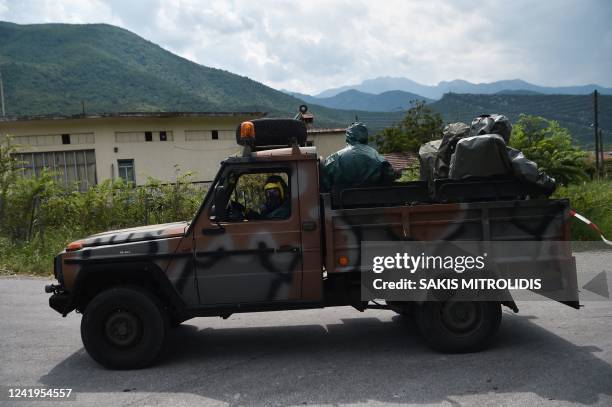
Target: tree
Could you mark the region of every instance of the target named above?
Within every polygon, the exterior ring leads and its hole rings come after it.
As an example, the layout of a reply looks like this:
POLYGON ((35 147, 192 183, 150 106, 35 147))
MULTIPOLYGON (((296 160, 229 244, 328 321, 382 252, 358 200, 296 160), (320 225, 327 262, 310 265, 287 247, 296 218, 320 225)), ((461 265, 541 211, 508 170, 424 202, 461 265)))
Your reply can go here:
POLYGON ((0 144, 0 225, 4 217, 4 213, 9 187, 15 180, 17 176, 18 166, 19 162, 16 158, 15 153, 17 150, 17 146, 13 144, 11 137, 7 135, 0 144))
POLYGON ((398 125, 391 127, 385 129, 374 138, 378 149, 381 153, 402 152, 417 152, 420 146, 427 142, 441 137, 443 126, 443 121, 441 115, 426 105, 424 101, 416 101, 413 107, 408 110, 405 117, 398 125))
POLYGON ((586 159, 587 154, 574 144, 569 130, 560 126, 558 122, 541 117, 521 114, 513 128, 510 146, 522 151, 526 157, 537 163, 540 169, 555 178, 557 182, 565 185, 582 181, 588 178, 589 164, 586 159))

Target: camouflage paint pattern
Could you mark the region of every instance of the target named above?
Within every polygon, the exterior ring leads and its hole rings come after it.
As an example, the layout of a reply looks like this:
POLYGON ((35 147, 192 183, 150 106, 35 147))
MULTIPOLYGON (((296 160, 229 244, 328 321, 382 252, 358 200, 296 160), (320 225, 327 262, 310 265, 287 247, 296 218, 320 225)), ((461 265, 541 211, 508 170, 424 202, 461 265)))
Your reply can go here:
POLYGON ((313 148, 294 148, 255 152, 245 157, 235 157, 225 160, 194 221, 120 230, 93 235, 81 241, 82 250, 65 251, 58 256, 64 288, 69 292, 73 289, 77 274, 91 262, 107 261, 118 264, 128 260, 141 259, 159 267, 188 307, 269 303, 306 302, 324 305, 324 271, 330 274, 360 271, 361 241, 434 240, 495 240, 512 239, 535 240, 569 240, 569 207, 567 201, 544 200, 447 204, 432 204, 354 209, 333 209, 330 194, 319 194, 319 164, 313 148), (286 171, 289 175, 291 214, 288 219, 272 220, 243 220, 235 222, 211 220, 214 188, 232 172, 253 171, 265 172, 286 171), (348 264, 341 266, 337 262, 342 255, 348 257, 348 264), (325 209, 322 215, 319 203, 322 197, 325 209))

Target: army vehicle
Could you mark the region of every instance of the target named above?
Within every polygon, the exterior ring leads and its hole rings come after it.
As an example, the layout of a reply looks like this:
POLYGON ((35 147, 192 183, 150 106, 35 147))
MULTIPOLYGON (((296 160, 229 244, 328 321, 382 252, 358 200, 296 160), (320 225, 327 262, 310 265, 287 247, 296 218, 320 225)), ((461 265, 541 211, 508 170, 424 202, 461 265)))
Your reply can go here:
MULTIPOLYGON (((141 227, 100 233, 71 243, 55 259, 54 273, 58 283, 45 287, 51 307, 64 316, 74 310, 82 314, 81 334, 85 349, 94 360, 109 368, 141 368, 154 362, 160 353, 168 329, 193 317, 229 317, 234 313, 350 306, 362 311, 371 308, 386 308, 402 314, 413 314, 425 338, 438 350, 454 352, 471 351, 484 347, 500 325, 502 305, 518 310, 513 300, 494 302, 404 302, 374 303, 360 299, 360 250, 362 241, 391 240, 501 240, 510 235, 516 240, 569 240, 569 204, 567 200, 521 199, 522 189, 506 179, 493 182, 478 181, 439 185, 442 198, 437 201, 425 182, 413 182, 371 187, 320 190, 320 161, 313 146, 305 146, 306 128, 303 121, 291 119, 260 119, 243 123, 237 131, 237 142, 245 147, 242 156, 226 158, 192 221, 141 227), (265 193, 272 189, 283 203, 272 210, 265 208, 265 193), (480 191, 479 199, 468 200, 470 191, 480 191), (452 202, 453 188, 464 202, 452 202)), ((567 304, 577 308, 577 300, 567 304)))

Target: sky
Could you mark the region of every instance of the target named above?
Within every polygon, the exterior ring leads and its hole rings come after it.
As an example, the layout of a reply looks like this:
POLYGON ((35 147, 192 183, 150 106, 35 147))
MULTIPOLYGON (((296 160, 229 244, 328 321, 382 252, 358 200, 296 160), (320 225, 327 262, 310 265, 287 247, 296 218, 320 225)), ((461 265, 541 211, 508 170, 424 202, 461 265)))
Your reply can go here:
POLYGON ((314 94, 329 88, 360 83, 364 80, 383 76, 406 77, 421 83, 432 85, 444 80, 462 79, 477 83, 518 78, 543 86, 561 86, 595 84, 612 87, 612 0, 545 0, 531 1, 457 0, 453 1, 337 0, 280 1, 276 0, 227 1, 157 0, 0 0, 0 20, 24 24, 59 22, 64 23, 106 23, 123 27, 177 54, 203 65, 227 70, 257 80, 275 88, 314 94))

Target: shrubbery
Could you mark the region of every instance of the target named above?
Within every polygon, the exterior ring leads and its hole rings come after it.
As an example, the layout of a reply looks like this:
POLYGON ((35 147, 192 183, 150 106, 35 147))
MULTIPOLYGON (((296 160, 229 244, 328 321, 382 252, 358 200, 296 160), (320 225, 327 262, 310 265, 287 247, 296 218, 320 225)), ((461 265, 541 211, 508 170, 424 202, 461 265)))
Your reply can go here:
POLYGON ((166 183, 150 178, 145 185, 137 187, 127 184, 120 179, 115 181, 107 180, 83 192, 74 187, 67 187, 56 180, 52 172, 44 172, 35 178, 26 178, 19 176, 17 164, 13 157, 14 148, 6 142, 0 148, 0 271, 48 274, 52 271, 52 258, 70 241, 95 233, 108 230, 191 219, 201 202, 206 191, 206 186, 190 183, 190 173, 179 175, 174 183, 166 183))
MULTIPOLYGON (((553 198, 569 198, 570 202, 572 208, 598 225, 604 234, 609 240, 612 235, 612 180, 600 180, 560 187, 554 194, 553 198)), ((576 220, 572 222, 572 236, 573 240, 581 240, 588 241, 599 240, 599 236, 588 226, 576 220)))

